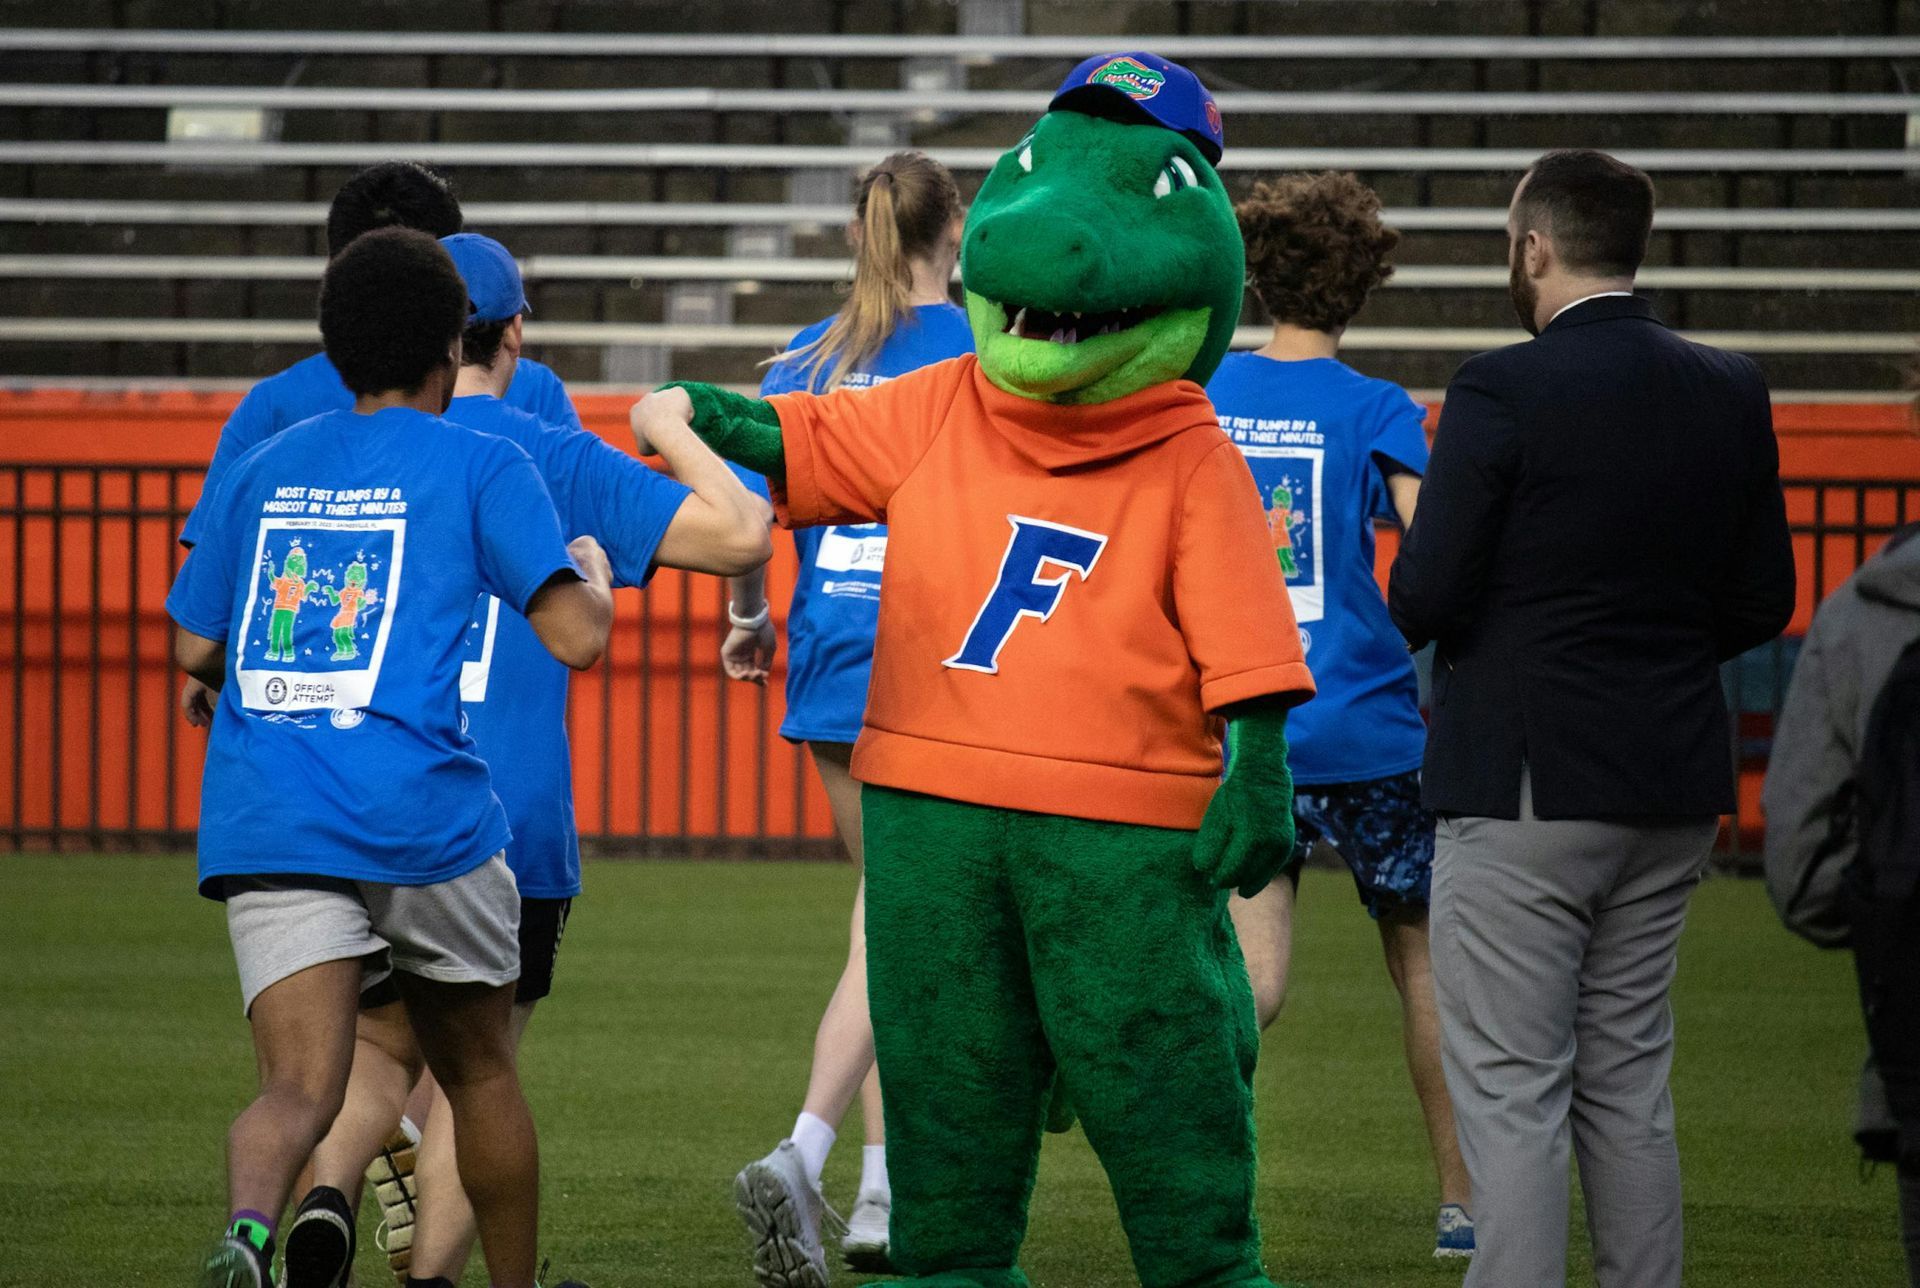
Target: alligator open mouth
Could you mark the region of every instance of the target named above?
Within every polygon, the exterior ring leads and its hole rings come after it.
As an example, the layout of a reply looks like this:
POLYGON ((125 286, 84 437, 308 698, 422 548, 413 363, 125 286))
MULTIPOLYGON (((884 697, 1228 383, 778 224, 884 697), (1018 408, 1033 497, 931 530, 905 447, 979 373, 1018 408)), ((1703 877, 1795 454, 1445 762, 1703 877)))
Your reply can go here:
POLYGON ((1035 307, 1003 303, 1006 334, 1025 339, 1071 344, 1098 336, 1120 333, 1138 326, 1164 311, 1158 306, 1096 311, 1052 311, 1035 307))

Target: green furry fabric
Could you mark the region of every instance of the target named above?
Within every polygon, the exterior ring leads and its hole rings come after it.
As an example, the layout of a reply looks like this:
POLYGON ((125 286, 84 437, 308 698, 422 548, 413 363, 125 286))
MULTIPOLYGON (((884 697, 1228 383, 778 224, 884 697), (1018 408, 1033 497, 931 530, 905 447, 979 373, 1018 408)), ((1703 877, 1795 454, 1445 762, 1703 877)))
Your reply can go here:
POLYGON ((784 454, 778 415, 767 401, 741 395, 715 385, 675 381, 660 387, 684 389, 694 405, 692 426, 696 434, 720 456, 779 482, 785 478, 784 454))
POLYGON ((1219 888, 1230 888, 1249 898, 1258 893, 1291 862, 1296 839, 1291 804, 1293 794, 1285 733, 1286 709, 1276 703, 1255 701, 1230 714, 1228 725, 1229 769, 1207 810, 1192 853, 1193 865, 1219 888))
POLYGON ((893 1205, 890 1256, 915 1288, 1016 1288, 1028 1282, 1016 1266, 1055 1068, 1111 1181, 1141 1283, 1148 1288, 1219 1288, 1271 1284, 1260 1267, 1251 1089, 1257 1042, 1250 986, 1221 890, 1192 864, 1192 832, 1006 811, 868 786, 863 794, 869 994, 884 1099, 893 1205))

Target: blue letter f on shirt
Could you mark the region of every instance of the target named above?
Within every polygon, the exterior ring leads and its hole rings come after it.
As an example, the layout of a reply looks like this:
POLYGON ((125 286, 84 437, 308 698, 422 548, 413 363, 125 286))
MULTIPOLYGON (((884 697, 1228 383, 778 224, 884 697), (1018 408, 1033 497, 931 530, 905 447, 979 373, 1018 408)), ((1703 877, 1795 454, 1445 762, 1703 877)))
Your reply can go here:
POLYGON ((994 588, 979 611, 960 650, 942 664, 951 668, 997 674, 997 656, 1023 616, 1046 621, 1058 606, 1070 576, 1076 572, 1086 580, 1109 538, 1104 535, 1024 516, 1007 515, 1013 531, 1005 551, 994 588), (1043 576, 1044 565, 1056 565, 1060 570, 1043 576))

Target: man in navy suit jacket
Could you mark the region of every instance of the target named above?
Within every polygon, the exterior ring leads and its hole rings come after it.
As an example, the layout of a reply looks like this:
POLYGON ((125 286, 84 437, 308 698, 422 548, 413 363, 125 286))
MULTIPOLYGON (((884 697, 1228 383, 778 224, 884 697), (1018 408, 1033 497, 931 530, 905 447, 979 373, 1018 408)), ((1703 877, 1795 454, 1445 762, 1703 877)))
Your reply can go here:
POLYGON ((1418 513, 1390 576, 1390 611, 1413 646, 1437 642, 1423 798, 1440 815, 1432 891, 1432 945, 1447 1078, 1475 1197, 1478 1252, 1468 1286, 1564 1283, 1569 1134, 1579 1161, 1601 1288, 1679 1285, 1681 1261, 1679 1174, 1667 1085, 1673 1038, 1666 995, 1688 898, 1735 792, 1730 732, 1718 664, 1777 635, 1793 612, 1795 582, 1767 390, 1754 362, 1673 335, 1631 289, 1649 237, 1654 193, 1647 175, 1602 153, 1580 149, 1542 156, 1517 187, 1508 221, 1514 306, 1534 340, 1468 360, 1449 388, 1418 513))

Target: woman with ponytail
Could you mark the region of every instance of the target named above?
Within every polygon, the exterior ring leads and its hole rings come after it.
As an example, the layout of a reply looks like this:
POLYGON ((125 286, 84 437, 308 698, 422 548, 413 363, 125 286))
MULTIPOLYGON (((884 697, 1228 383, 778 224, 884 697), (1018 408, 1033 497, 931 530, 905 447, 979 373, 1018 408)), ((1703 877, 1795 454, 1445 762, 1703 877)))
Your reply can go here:
MULTIPOLYGON (((862 177, 848 234, 856 265, 846 304, 837 314, 800 332, 786 350, 772 358, 760 394, 870 386, 973 350, 966 314, 950 300, 963 214, 956 184, 945 168, 918 151, 892 154, 862 177)), ((755 1273, 765 1288, 826 1288, 827 1266, 819 1226, 829 1213, 820 1188, 822 1169, 840 1123, 856 1094, 861 1097, 866 1139, 860 1185, 841 1249, 850 1267, 863 1272, 886 1272, 889 1200, 879 1086, 867 1002, 862 886, 854 901, 848 962, 818 1028, 807 1094, 791 1135, 766 1157, 743 1168, 736 1181, 736 1203, 754 1238, 755 1273)), ((800 568, 787 620, 789 652, 783 737, 806 745, 823 782, 839 834, 856 866, 862 862, 860 788, 848 772, 853 743, 860 732, 871 667, 887 532, 881 524, 802 529, 794 533, 800 568)), ((731 678, 765 684, 776 645, 761 571, 731 581, 731 631, 722 648, 723 667, 731 678)))

